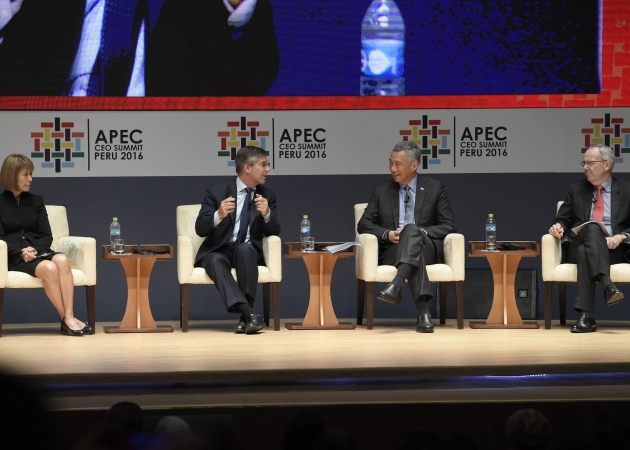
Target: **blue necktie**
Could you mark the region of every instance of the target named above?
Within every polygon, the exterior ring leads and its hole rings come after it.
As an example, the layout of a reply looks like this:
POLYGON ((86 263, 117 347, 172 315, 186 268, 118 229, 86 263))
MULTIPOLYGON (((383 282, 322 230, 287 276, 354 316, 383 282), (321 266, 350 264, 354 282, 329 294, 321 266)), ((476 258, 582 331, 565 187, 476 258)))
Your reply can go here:
POLYGON ((404 224, 415 224, 415 219, 414 208, 415 204, 411 195, 409 184, 404 187, 405 195, 404 205, 405 204, 404 224))
POLYGON ((246 194, 241 211, 239 229, 239 231, 236 242, 241 243, 245 242, 247 236, 247 232, 249 225, 249 215, 251 203, 251 194, 254 189, 250 188, 245 188, 246 194))

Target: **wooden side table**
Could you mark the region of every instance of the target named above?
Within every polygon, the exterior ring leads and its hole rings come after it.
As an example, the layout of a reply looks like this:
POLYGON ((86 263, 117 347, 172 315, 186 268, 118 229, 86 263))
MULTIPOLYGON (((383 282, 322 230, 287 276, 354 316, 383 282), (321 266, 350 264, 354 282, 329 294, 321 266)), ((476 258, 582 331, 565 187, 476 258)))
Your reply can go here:
POLYGON ((486 241, 470 241, 471 246, 470 257, 486 257, 490 265, 494 282, 494 295, 491 310, 486 322, 470 322, 470 327, 476 329, 480 328, 489 329, 513 329, 518 328, 539 329, 538 322, 524 322, 517 308, 515 296, 515 279, 518 266, 522 257, 534 257, 540 255, 540 245, 535 242, 510 242, 525 247, 525 250, 504 250, 499 248, 501 242, 497 242, 498 251, 490 252, 485 251, 486 241))
POLYGON ((173 247, 168 245, 144 245, 140 247, 144 250, 167 251, 163 254, 140 254, 132 253, 133 245, 125 245, 123 254, 111 254, 109 245, 102 245, 102 260, 107 261, 119 260, 123 267, 126 276, 128 291, 126 310, 120 326, 103 326, 105 333, 154 332, 173 332, 173 327, 166 325, 156 325, 151 312, 148 293, 149 282, 154 262, 173 259, 173 247))
MULTIPOLYGON (((355 329, 356 325, 349 322, 341 323, 337 320, 332 304, 330 286, 334 266, 338 258, 347 258, 356 255, 356 247, 353 246, 344 251, 332 254, 327 251, 318 251, 306 253, 301 251, 301 244, 297 242, 286 242, 284 246, 284 258, 302 258, 307 268, 310 284, 310 295, 308 307, 303 323, 285 323, 286 329, 293 330, 334 329, 355 329)), ((318 243, 326 246, 340 243, 318 243)))

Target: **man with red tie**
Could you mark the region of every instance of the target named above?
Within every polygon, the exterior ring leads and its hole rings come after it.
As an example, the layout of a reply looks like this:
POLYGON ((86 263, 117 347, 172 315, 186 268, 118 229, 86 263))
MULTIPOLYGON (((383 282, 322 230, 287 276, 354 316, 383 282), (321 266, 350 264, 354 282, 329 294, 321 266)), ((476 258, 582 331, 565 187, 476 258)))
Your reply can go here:
POLYGON ((549 232, 553 236, 570 242, 565 256, 568 263, 578 264, 577 295, 573 306, 580 314, 578 321, 571 328, 571 332, 577 333, 596 332, 596 323, 593 316, 596 283, 599 282, 603 288, 605 301, 608 306, 618 303, 625 296, 615 287, 610 278, 610 265, 625 262, 630 255, 628 242, 630 230, 630 184, 611 177, 615 162, 615 155, 611 148, 602 144, 590 146, 585 152, 581 164, 587 179, 571 184, 565 199, 549 232), (588 223, 576 234, 570 230, 586 222, 599 222, 604 224, 606 233, 598 223, 588 223))

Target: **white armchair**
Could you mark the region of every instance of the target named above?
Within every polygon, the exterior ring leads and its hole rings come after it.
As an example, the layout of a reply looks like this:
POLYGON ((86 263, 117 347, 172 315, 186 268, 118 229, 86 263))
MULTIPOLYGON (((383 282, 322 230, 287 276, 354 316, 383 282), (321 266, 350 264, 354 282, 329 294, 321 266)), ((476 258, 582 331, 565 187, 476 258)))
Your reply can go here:
MULTIPOLYGON (((88 324, 93 328, 92 335, 95 331, 95 294, 96 272, 96 242, 94 238, 69 236, 69 230, 66 207, 47 205, 46 208, 53 237, 51 248, 56 251, 63 252, 68 257, 71 267, 74 280, 74 286, 86 286, 88 324)), ((2 331, 2 315, 4 300, 4 288, 11 288, 23 289, 28 288, 43 288, 43 281, 39 278, 34 277, 22 272, 8 271, 8 252, 6 242, 0 240, 0 336, 2 331)))
MULTIPOLYGON (((188 332, 188 320, 189 290, 190 284, 214 284, 202 267, 194 267, 194 263, 197 252, 204 239, 196 234, 195 223, 201 208, 200 204, 193 205, 182 205, 177 207, 177 262, 178 278, 180 285, 180 324, 183 332, 188 332)), ((269 326, 269 315, 271 291, 273 290, 274 316, 274 331, 280 331, 280 284, 282 277, 282 247, 280 238, 276 236, 268 236, 263 239, 263 252, 266 266, 258 266, 259 275, 258 282, 263 284, 263 312, 265 324, 269 326)), ((236 278, 236 271, 232 268, 232 275, 236 278)))
MULTIPOLYGON (((542 278, 544 283, 545 319, 545 329, 551 329, 551 317, 553 286, 554 282, 558 282, 560 323, 562 325, 566 325, 566 283, 577 283, 577 264, 561 264, 562 256, 561 240, 549 234, 542 236, 541 244, 542 264, 542 278)), ((611 264, 611 269, 610 278, 615 283, 630 283, 630 263, 611 264)), ((559 210, 564 201, 557 202, 557 210, 559 210)))
MULTIPOLYGON (((381 282, 390 283, 396 275, 397 271, 396 266, 378 265, 378 239, 372 234, 358 234, 357 226, 368 203, 354 205, 355 223, 355 234, 357 234, 357 242, 362 245, 357 247, 356 261, 356 276, 358 280, 357 313, 357 325, 362 325, 365 299, 367 295, 367 329, 372 329, 373 321, 374 282, 381 282)), ((430 282, 438 282, 440 302, 440 324, 445 324, 446 316, 447 282, 456 282, 457 312, 457 322, 459 330, 463 328, 463 283, 465 276, 465 246, 464 235, 453 233, 447 236, 444 241, 444 264, 427 265, 427 274, 430 282)))

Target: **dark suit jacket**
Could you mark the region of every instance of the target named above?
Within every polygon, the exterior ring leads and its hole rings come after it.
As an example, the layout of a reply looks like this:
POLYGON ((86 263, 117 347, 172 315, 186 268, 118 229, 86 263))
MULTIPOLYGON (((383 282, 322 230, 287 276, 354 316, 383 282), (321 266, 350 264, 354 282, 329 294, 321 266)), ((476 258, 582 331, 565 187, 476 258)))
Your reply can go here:
POLYGON ((229 13, 222 0, 166 0, 148 43, 145 64, 146 96, 223 96, 264 95, 277 77, 279 66, 279 51, 273 21, 273 10, 269 0, 258 0, 250 21, 239 30, 227 24, 229 13))
MULTIPOLYGON (((456 232, 456 228, 453 216, 445 190, 442 182, 434 179, 418 175, 415 209, 415 224, 424 229, 435 243, 438 251, 438 260, 443 261, 443 240, 448 234, 456 232)), ((382 239, 383 234, 389 230, 394 230, 398 228, 399 212, 399 184, 392 180, 375 187, 371 199, 366 208, 363 215, 358 224, 358 232, 374 234, 379 240, 379 253, 383 253, 388 248, 393 245, 390 241, 382 239)))
MULTIPOLYGON (((236 210, 224 218, 215 229, 214 222, 214 215, 223 200, 231 196, 236 200, 237 196, 236 179, 226 183, 217 183, 208 187, 195 226, 196 233, 201 237, 206 237, 199 249, 196 258, 196 264, 207 254, 230 242, 234 229, 236 217, 236 210)), ((267 224, 261 214, 256 210, 254 202, 251 202, 249 221, 250 225, 250 241, 258 251, 259 257, 259 263, 263 263, 262 246, 262 240, 264 236, 276 235, 280 234, 280 226, 276 210, 276 198, 274 193, 262 185, 257 185, 255 193, 267 199, 270 210, 270 218, 267 224)))
MULTIPOLYGON (((563 204, 560 208, 554 223, 560 223, 564 230, 564 235, 571 241, 570 229, 590 220, 590 216, 593 199, 593 185, 585 179, 571 183, 563 204)), ((611 218, 613 234, 630 233, 630 184, 612 177, 611 196, 611 218)))
POLYGON ((48 217, 42 197, 27 192, 21 193, 19 206, 12 192, 5 190, 0 197, 0 239, 7 243, 9 264, 17 265, 21 260, 21 249, 31 246, 36 249, 38 253, 50 252, 53 239, 48 217))

